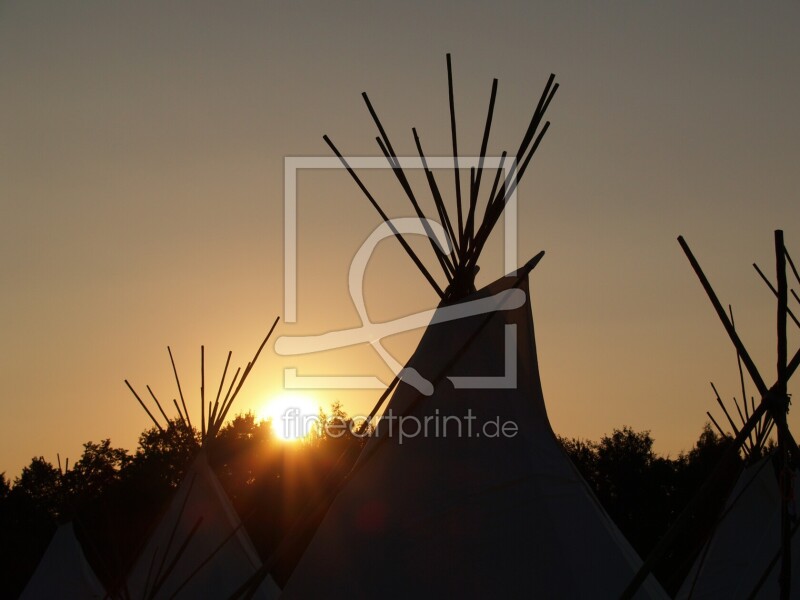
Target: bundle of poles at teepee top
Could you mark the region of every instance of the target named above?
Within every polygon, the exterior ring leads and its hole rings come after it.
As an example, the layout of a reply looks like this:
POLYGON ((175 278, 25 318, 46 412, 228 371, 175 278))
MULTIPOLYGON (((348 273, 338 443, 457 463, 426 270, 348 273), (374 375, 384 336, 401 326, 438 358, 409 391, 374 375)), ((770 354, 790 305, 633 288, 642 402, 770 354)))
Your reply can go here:
MULTIPOLYGON (((788 382, 800 365, 800 348, 788 359, 787 321, 791 317, 800 328, 788 304, 790 293, 800 303, 800 298, 794 290, 790 290, 787 275, 787 265, 800 285, 800 276, 785 246, 783 230, 776 230, 774 237, 777 285, 773 286, 758 267, 754 265, 777 299, 777 378, 772 386, 768 387, 755 364, 697 260, 682 235, 678 240, 737 352, 738 356, 756 387, 761 400, 753 407, 741 428, 735 428, 736 435, 721 457, 715 469, 692 500, 688 504, 653 550, 621 597, 632 598, 647 576, 658 563, 673 550, 680 537, 693 526, 694 515, 700 511, 714 495, 730 489, 730 471, 739 451, 758 426, 765 441, 765 430, 772 422, 777 430, 778 454, 784 469, 800 470, 800 450, 787 424, 787 417, 789 406, 788 382)), ((792 530, 788 504, 792 494, 790 477, 783 477, 781 493, 781 523, 780 598, 790 598, 791 580, 791 544, 792 530)))
MULTIPOLYGON (((740 427, 746 426, 751 414, 756 411, 755 397, 751 395, 748 405, 748 399, 741 356, 736 353, 742 402, 741 406, 735 395, 732 399, 741 424, 737 427, 735 420, 725 405, 714 383, 710 382, 716 401, 726 418, 734 437, 739 434, 740 427)), ((744 459, 750 461, 759 458, 764 447, 774 427, 774 422, 767 412, 755 425, 742 444, 741 449, 744 459)), ((730 436, 709 411, 705 412, 720 435, 724 438, 730 436)), ((728 310, 731 326, 735 328, 735 324, 732 306, 728 304, 728 310)))
POLYGON ((450 302, 455 301, 473 291, 478 259, 491 233, 524 175, 533 156, 550 125, 549 121, 542 123, 546 111, 558 87, 554 75, 550 75, 516 154, 509 161, 506 150, 501 154, 483 216, 478 223, 477 212, 497 91, 497 79, 493 80, 488 110, 477 167, 470 167, 469 184, 462 190, 451 58, 447 53, 447 70, 455 195, 455 220, 446 205, 442 191, 428 163, 416 127, 411 130, 440 223, 446 235, 451 252, 445 252, 436 242, 425 215, 402 167, 401 162, 366 92, 361 94, 378 131, 377 143, 422 223, 447 282, 447 286, 441 286, 412 249, 342 154, 326 134, 323 138, 337 156, 363 193, 392 231, 404 249, 442 300, 450 302))
MULTIPOLYGON (((742 444, 741 449, 745 459, 749 460, 759 457, 762 450, 775 426, 775 421, 771 418, 771 414, 768 410, 757 422, 742 444)), ((733 402, 739 417, 741 427, 745 427, 751 415, 756 409, 755 397, 751 395, 749 405, 746 388, 741 354, 737 351, 737 359, 742 401, 741 406, 735 396, 733 402)), ((711 386, 714 392, 716 400, 727 420, 735 438, 739 433, 740 429, 725 406, 715 385, 711 381, 711 386)), ((800 321, 789 306, 788 295, 792 296, 800 305, 800 297, 796 291, 787 285, 787 294, 785 310, 785 314, 800 330, 800 321)), ((767 287, 780 302, 780 293, 757 263, 753 263, 753 267, 767 287)), ((785 265, 789 267, 799 285, 800 275, 788 250, 784 246, 785 265)), ((707 415, 719 433, 724 437, 728 435, 709 411, 707 415)), ((735 324, 732 307, 728 304, 728 311, 731 327, 735 332, 735 324)))
MULTIPOLYGON (((215 438, 221 428, 230 409, 279 321, 279 317, 276 317, 266 336, 258 348, 252 360, 248 362, 244 369, 237 368, 230 382, 225 396, 220 395, 224 387, 233 351, 229 351, 217 391, 215 400, 206 402, 205 385, 205 346, 201 346, 200 422, 201 443, 205 443, 215 438)), ((182 425, 189 429, 193 428, 192 422, 185 400, 180 380, 170 346, 167 347, 180 399, 180 406, 174 397, 172 401, 182 425)), ((145 386, 166 423, 163 427, 127 379, 125 383, 156 427, 162 433, 169 427, 172 422, 164 410, 161 403, 149 385, 145 386)))

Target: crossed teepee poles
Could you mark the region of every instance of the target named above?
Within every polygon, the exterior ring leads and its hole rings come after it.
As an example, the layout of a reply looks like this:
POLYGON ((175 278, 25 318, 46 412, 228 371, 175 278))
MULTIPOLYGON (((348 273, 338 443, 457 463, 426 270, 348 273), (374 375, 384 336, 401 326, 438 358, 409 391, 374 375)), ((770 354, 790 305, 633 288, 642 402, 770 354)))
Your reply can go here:
MULTIPOLYGON (((720 487, 725 485, 725 474, 735 460, 739 450, 764 417, 774 423, 778 433, 778 451, 785 468, 797 468, 800 463, 800 451, 788 427, 786 418, 790 402, 787 390, 788 381, 800 365, 800 349, 789 361, 787 347, 787 316, 791 315, 788 305, 789 291, 786 272, 787 259, 799 284, 800 278, 785 248, 783 230, 776 230, 774 235, 777 279, 777 287, 773 286, 767 281, 777 298, 777 379, 770 388, 766 384, 694 255, 682 235, 678 240, 737 351, 738 355, 757 389, 761 399, 735 437, 712 474, 648 557, 621 597, 632 598, 654 566, 672 549, 674 543, 690 524, 694 514, 720 487)), ((781 525, 781 563, 779 580, 782 600, 790 598, 791 572, 791 542, 792 530, 788 507, 791 479, 785 476, 781 481, 782 490, 781 525)), ((756 267, 765 280, 763 273, 756 267)))

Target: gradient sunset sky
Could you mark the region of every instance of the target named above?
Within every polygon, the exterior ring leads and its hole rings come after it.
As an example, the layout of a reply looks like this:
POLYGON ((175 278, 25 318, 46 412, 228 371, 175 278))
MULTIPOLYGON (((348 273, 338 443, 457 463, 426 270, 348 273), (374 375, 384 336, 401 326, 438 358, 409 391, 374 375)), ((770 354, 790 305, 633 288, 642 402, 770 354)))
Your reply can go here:
MULTIPOLYGON (((755 261, 774 279, 773 229, 784 228, 789 251, 800 262, 800 3, 656 2, 392 2, 0 2, 0 379, 2 386, 0 470, 13 477, 34 456, 79 458, 82 442, 104 438, 132 451, 148 420, 122 382, 127 377, 142 393, 147 382, 167 404, 177 395, 165 346, 172 347, 194 415, 199 413, 200 344, 206 344, 207 388, 215 390, 228 348, 243 367, 277 315, 284 314, 284 158, 332 156, 321 135, 327 134, 349 155, 378 156, 374 127, 359 95, 367 90, 399 154, 414 154, 411 126, 417 126, 429 156, 450 153, 445 53, 452 52, 460 147, 477 154, 493 76, 500 84, 489 152, 516 149, 548 76, 554 72, 561 86, 548 112, 552 125, 519 191, 518 261, 547 252, 530 277, 539 361, 550 420, 560 435, 595 439, 623 425, 652 430, 658 452, 676 454, 694 443, 710 410, 719 416, 708 381, 713 380, 727 401, 739 391, 734 350, 674 238, 683 233, 724 303, 733 303, 738 328, 768 384, 775 374, 775 302, 750 265, 755 261)), ((308 169, 298 175, 298 321, 279 325, 277 335, 312 334, 360 324, 346 287, 351 258, 380 220, 345 172, 308 169)), ((391 378, 375 351, 364 347, 297 358, 278 357, 270 343, 235 408, 257 410, 282 391, 285 366, 307 375, 357 374, 391 378)), ((365 294, 372 321, 386 320, 435 306, 437 298, 395 242, 386 241, 368 268, 365 294)), ((409 215, 408 204, 390 171, 367 175, 391 216, 409 215)), ((380 391, 313 393, 322 404, 339 399, 350 413, 367 413, 380 391)), ((482 262, 479 285, 503 275, 500 230, 482 262)), ((415 331, 387 342, 399 361, 405 363, 422 331, 415 331)), ((799 331, 790 323, 790 353, 797 349, 799 331)), ((796 407, 788 419, 797 432, 800 421, 796 407)))

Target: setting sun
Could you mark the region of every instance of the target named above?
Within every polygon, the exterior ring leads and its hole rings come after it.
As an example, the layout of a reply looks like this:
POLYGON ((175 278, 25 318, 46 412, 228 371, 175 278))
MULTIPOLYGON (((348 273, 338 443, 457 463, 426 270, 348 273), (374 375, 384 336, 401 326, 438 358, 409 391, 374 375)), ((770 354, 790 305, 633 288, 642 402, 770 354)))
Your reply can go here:
POLYGON ((259 417, 263 420, 270 420, 273 431, 278 438, 287 441, 293 441, 301 439, 308 435, 316 423, 319 411, 319 404, 307 395, 291 393, 284 393, 270 399, 259 412, 259 417))

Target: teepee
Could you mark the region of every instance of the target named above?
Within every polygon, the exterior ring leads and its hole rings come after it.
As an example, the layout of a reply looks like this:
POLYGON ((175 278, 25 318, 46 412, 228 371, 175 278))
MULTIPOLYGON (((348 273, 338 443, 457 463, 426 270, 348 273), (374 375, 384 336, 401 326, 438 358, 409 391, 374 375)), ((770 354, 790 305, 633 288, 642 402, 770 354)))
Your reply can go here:
MULTIPOLYGON (((214 441, 233 402, 277 323, 277 319, 238 382, 239 369, 234 376, 225 398, 219 403, 230 359, 229 353, 215 402, 208 402, 208 417, 205 416, 204 381, 201 385, 201 425, 202 445, 164 513, 142 549, 118 596, 137 599, 198 598, 228 598, 246 580, 261 568, 261 561, 240 519, 209 464, 208 455, 213 452, 214 441)), ((263 581, 254 597, 266 600, 278 597, 280 591, 269 576, 263 581)), ((174 402, 181 418, 189 425, 179 379, 174 371, 184 411, 174 402)), ((128 384, 136 397, 159 428, 161 427, 133 388, 128 384)))
MULTIPOLYGON (((740 598, 780 598, 781 517, 780 466, 776 456, 769 454, 746 466, 728 499, 711 536, 704 546, 676 596, 681 599, 740 598)), ((791 589, 800 589, 800 535, 794 535, 798 525, 794 524, 792 528, 791 557, 791 589)), ((796 472, 791 472, 793 488, 798 484, 796 472)), ((796 514, 796 500, 791 498, 791 510, 796 514)))
MULTIPOLYGON (((450 252, 431 242, 448 284, 442 288, 422 265, 420 270, 442 299, 415 352, 399 375, 394 392, 372 436, 337 494, 283 590, 285 598, 406 597, 616 597, 640 565, 640 560, 593 495, 557 441, 548 421, 538 371, 528 277, 543 253, 523 267, 476 292, 474 282, 479 254, 549 125, 540 123, 557 87, 551 75, 515 158, 497 170, 482 221, 476 209, 497 85, 494 80, 478 168, 470 171, 469 187, 462 201, 450 61, 447 56, 457 209, 457 219, 450 219, 432 171, 428 170, 416 130, 414 136, 450 252)), ((379 144, 423 224, 426 220, 367 94, 363 96, 380 132, 379 144)), ((326 135, 325 139, 387 223, 393 225, 326 135)), ((642 590, 641 597, 665 597, 652 577, 642 590)), ((417 265, 422 263, 395 229, 396 235, 417 265)))
MULTIPOLYGON (((775 422, 768 412, 757 421, 751 434, 744 439, 740 449, 745 466, 703 546, 678 592, 677 598, 779 598, 781 593, 782 521, 783 499, 781 489, 785 484, 787 490, 797 490, 798 480, 796 469, 784 464, 779 451, 764 449, 775 422)), ((753 397, 748 405, 741 359, 737 351, 742 399, 741 405, 734 397, 735 413, 726 409, 716 388, 712 383, 717 402, 721 408, 734 435, 738 434, 756 408, 753 397), (738 414, 740 423, 736 424, 735 414, 738 414)), ((787 514, 792 515, 788 591, 800 589, 800 535, 796 535, 798 507, 795 495, 791 494, 786 500, 787 514)), ((754 265, 760 276, 777 295, 777 291, 758 266, 754 265)), ((727 434, 710 413, 706 413, 723 436, 727 434)), ((786 313, 800 328, 800 324, 787 305, 786 313)), ((786 257, 793 270, 795 269, 787 252, 786 257)), ((729 307, 731 325, 734 325, 732 311, 729 307)))
POLYGON ((106 597, 106 592, 87 561, 75 533, 72 523, 68 522, 58 527, 46 551, 21 596, 20 600, 37 600, 45 598, 58 598, 66 600, 100 600, 106 597))
MULTIPOLYGON (((783 232, 777 229, 775 236, 777 286, 772 285, 760 269, 756 268, 777 298, 778 368, 776 383, 768 387, 735 329, 731 310, 729 317, 685 240, 677 238, 736 349, 742 390, 742 406, 733 398, 741 422, 738 427, 713 386, 717 399, 734 433, 733 439, 709 478, 650 555, 622 597, 629 597, 651 569, 664 559, 676 553, 694 561, 678 592, 677 598, 796 598, 800 587, 800 537, 795 535, 797 528, 797 509, 795 495, 800 452, 785 420, 789 406, 788 382, 800 364, 800 349, 790 360, 787 351, 787 321, 789 317, 800 327, 788 304, 789 290, 786 272, 787 261, 800 284, 800 278, 784 245, 783 232), (757 403, 752 396, 748 407, 742 364, 750 376, 761 398, 757 403), (777 448, 764 456, 765 443, 774 426, 777 431, 777 448), (701 534, 701 547, 682 547, 690 531, 701 534), (706 517, 716 498, 726 499, 720 514, 706 517), (737 455, 740 451, 746 467, 737 478, 737 455)), ((726 434, 711 414, 707 413, 721 434, 726 434)))

